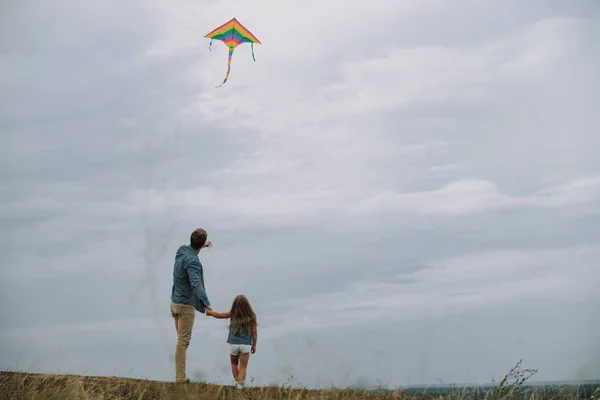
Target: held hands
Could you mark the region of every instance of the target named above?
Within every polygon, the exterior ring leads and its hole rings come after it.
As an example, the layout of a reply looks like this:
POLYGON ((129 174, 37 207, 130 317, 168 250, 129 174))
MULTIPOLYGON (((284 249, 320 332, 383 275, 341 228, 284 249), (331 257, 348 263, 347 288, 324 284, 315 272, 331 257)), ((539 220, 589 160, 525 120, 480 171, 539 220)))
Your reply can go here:
POLYGON ((212 309, 213 308, 207 307, 206 308, 206 314, 207 316, 211 316, 218 319, 223 319, 230 318, 231 313, 230 311, 224 312, 217 312, 212 309))

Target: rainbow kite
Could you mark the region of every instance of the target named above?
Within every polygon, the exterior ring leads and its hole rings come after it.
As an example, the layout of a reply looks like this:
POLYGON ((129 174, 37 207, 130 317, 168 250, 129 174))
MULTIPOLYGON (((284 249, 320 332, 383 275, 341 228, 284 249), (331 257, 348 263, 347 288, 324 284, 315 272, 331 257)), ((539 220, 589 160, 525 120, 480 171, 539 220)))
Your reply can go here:
POLYGON ((227 74, 223 82, 217 88, 223 85, 228 79, 230 72, 231 60, 234 49, 239 45, 247 42, 251 43, 253 61, 256 61, 254 57, 253 44, 255 43, 262 44, 259 40, 235 18, 231 19, 231 20, 215 29, 206 35, 205 38, 212 38, 209 47, 209 51, 214 39, 221 40, 227 45, 229 49, 227 74))

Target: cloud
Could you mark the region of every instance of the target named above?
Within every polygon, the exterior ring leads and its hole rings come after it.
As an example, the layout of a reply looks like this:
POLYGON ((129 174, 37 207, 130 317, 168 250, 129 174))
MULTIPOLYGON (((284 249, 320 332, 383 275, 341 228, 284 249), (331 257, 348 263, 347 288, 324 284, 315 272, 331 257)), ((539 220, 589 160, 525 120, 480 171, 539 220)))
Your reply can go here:
POLYGON ((495 307, 510 307, 529 304, 543 304, 547 306, 568 303, 580 304, 596 296, 596 287, 599 277, 595 273, 594 261, 600 254, 600 248, 596 245, 572 247, 552 250, 546 249, 503 249, 483 251, 445 259, 431 260, 426 267, 399 273, 394 276, 386 275, 383 280, 354 280, 341 290, 301 299, 295 298, 282 302, 275 302, 269 307, 285 310, 279 317, 285 323, 277 325, 280 336, 297 329, 325 329, 350 325, 375 324, 389 319, 402 320, 423 317, 433 317, 495 307))
POLYGON ((372 212, 391 210, 398 212, 405 212, 423 214, 457 215, 503 208, 524 207, 559 207, 572 206, 600 200, 600 177, 591 177, 582 179, 554 188, 539 191, 529 196, 512 196, 502 193, 496 185, 491 182, 482 180, 464 180, 451 182, 447 185, 439 189, 414 193, 381 193, 365 201, 356 208, 361 211, 372 212))
MULTIPOLYGON (((600 201, 600 177, 593 176, 580 179, 558 186, 539 190, 529 195, 513 196, 504 193, 493 183, 485 180, 469 179, 453 181, 438 189, 404 193, 400 193, 387 190, 370 197, 368 193, 360 197, 348 197, 346 193, 333 189, 293 190, 277 193, 261 191, 239 195, 239 188, 218 187, 215 178, 215 186, 207 186, 189 190, 173 191, 165 193, 154 192, 149 208, 158 211, 164 211, 170 208, 182 207, 186 208, 195 207, 214 210, 212 215, 245 220, 271 220, 279 224, 298 223, 308 217, 349 216, 387 212, 417 215, 459 215, 505 209, 528 207, 537 207, 552 208, 573 206, 600 201)), ((261 170, 262 166, 254 165, 245 169, 241 167, 223 172, 247 176, 260 176, 268 173, 261 170)), ((130 212, 140 207, 145 198, 145 193, 141 192, 132 196, 127 202, 131 207, 130 212)), ((284 171, 287 165, 283 159, 280 166, 284 171)))
MULTIPOLYGON (((517 199, 501 193, 495 178, 505 174, 499 168, 507 168, 506 173, 527 173, 519 170, 554 171, 564 166, 562 181, 576 181, 593 175, 593 151, 584 150, 579 143, 597 141, 590 128, 565 131, 560 124, 552 129, 537 112, 541 104, 536 96, 545 96, 548 86, 535 84, 583 67, 581 56, 586 51, 581 40, 591 28, 588 22, 571 18, 555 18, 534 23, 487 44, 471 47, 429 46, 407 48, 384 45, 385 56, 343 57, 337 67, 340 72, 332 83, 301 81, 278 86, 278 96, 241 87, 236 93, 199 98, 195 110, 204 117, 207 109, 217 106, 242 134, 255 139, 247 145, 253 149, 240 154, 228 168, 211 172, 214 193, 227 193, 234 205, 223 204, 225 209, 245 203, 239 214, 266 212, 281 216, 280 212, 294 213, 301 220, 309 208, 331 212, 338 205, 363 201, 365 197, 372 197, 371 204, 382 198, 400 202, 419 202, 428 192, 396 196, 398 186, 409 193, 408 187, 434 179, 441 189, 430 193, 438 198, 463 197, 448 205, 420 205, 421 212, 462 212, 506 205, 550 204, 539 199, 517 199), (438 163, 470 167, 447 172, 444 183, 430 169, 438 163), (500 167, 495 160, 480 157, 493 149, 505 152, 512 165, 500 167), (497 129, 473 125, 475 120, 483 123, 493 116, 507 119, 497 129), (580 159, 582 168, 577 173, 566 165, 566 160, 580 159), (535 146, 538 150, 536 165, 527 164, 535 146), (517 108, 528 97, 528 116, 517 108), (260 179, 261 185, 254 185, 252 178, 260 179), (564 161, 557 167, 556 161, 558 156, 564 161), (520 91, 529 86, 530 94, 520 91), (486 128, 490 132, 473 133, 486 128), (231 192, 222 188, 236 188, 231 192)), ((270 86, 274 77, 262 75, 252 78, 242 75, 240 79, 270 86)), ((553 82, 553 92, 568 90, 567 86, 578 82, 553 82)), ((549 95, 557 101, 548 107, 563 107, 557 96, 549 95)), ((509 189, 518 183, 501 178, 509 189)), ((566 117, 565 123, 577 123, 574 115, 566 117)), ((198 200, 209 195, 205 190, 198 200)), ((551 201, 566 201, 562 196, 551 201)))

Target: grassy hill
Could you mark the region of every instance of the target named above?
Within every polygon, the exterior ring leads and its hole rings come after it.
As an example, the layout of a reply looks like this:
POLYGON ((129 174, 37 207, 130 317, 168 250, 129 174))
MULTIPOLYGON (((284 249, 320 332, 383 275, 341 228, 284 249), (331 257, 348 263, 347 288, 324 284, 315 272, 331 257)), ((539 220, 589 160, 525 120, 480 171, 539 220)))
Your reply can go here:
MULTIPOLYGON (((581 392, 543 389, 524 392, 492 389, 484 393, 453 389, 443 392, 435 391, 425 394, 418 394, 412 390, 389 391, 377 393, 354 390, 331 389, 323 390, 295 389, 270 386, 266 387, 253 387, 237 390, 231 387, 202 383, 177 384, 173 382, 165 382, 116 377, 101 377, 70 375, 40 374, 2 371, 0 375, 0 400, 9 399, 88 400, 110 399, 117 400, 165 399, 169 400, 204 399, 249 399, 313 399, 317 400, 334 399, 342 400, 397 399, 440 399, 457 400, 480 399, 499 400, 515 398, 531 400, 548 400, 593 399, 595 395, 588 392, 582 396, 581 392)), ((600 398, 596 389, 596 400, 600 398)))
POLYGON ((0 400, 8 399, 89 400, 109 399, 118 400, 164 399, 169 400, 249 399, 362 399, 395 399, 399 398, 398 394, 371 394, 356 390, 339 390, 331 389, 323 391, 277 387, 249 387, 239 391, 233 387, 202 383, 195 383, 179 384, 172 382, 166 382, 116 377, 102 377, 71 375, 38 374, 2 371, 0 375, 0 400))

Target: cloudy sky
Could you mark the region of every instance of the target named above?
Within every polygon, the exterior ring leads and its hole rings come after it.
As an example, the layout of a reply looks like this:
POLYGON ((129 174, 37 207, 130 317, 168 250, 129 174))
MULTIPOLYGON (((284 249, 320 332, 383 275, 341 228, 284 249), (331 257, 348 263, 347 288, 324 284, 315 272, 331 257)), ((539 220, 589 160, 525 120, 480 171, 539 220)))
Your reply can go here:
MULTIPOLYGON (((248 295, 259 317, 259 343, 248 370, 255 384, 282 383, 290 377, 308 386, 497 381, 522 357, 526 368, 538 368, 537 380, 596 378, 600 364, 600 318, 600 113, 600 7, 597 1, 530 0, 457 1, 355 0, 256 1, 140 0, 42 1, 10 0, 0 3, 0 369, 174 379, 173 357, 176 335, 169 311, 173 255, 197 226, 207 229, 214 248, 200 252, 208 293, 215 309, 224 312, 239 292, 248 295), (247 44, 235 49, 229 83, 216 90, 226 73, 227 47, 202 36, 235 16, 264 43, 254 46, 256 63, 247 44)), ((197 315, 187 362, 190 377, 230 383, 225 322, 197 315)))

